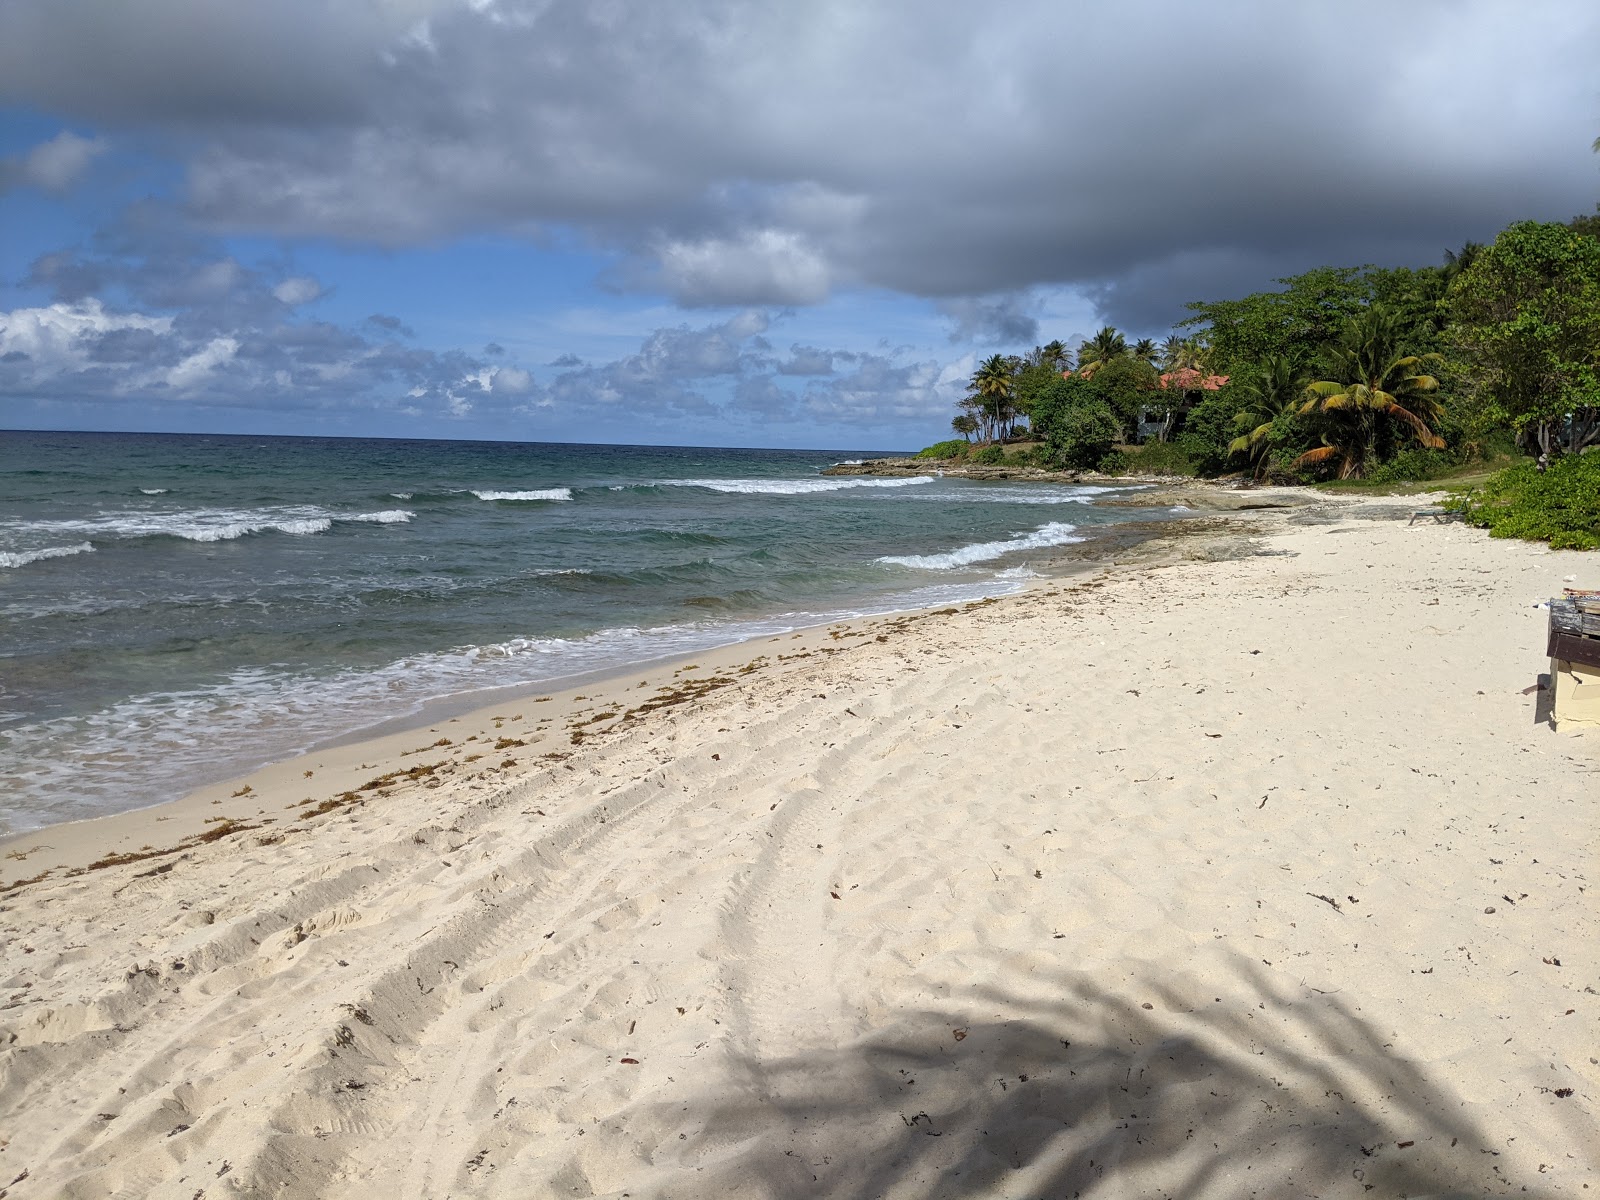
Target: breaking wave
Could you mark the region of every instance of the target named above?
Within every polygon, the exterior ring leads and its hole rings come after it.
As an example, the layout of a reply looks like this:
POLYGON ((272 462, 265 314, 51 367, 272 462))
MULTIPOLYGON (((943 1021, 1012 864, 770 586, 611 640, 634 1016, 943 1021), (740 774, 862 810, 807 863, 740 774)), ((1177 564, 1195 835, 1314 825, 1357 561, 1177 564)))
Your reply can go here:
POLYGON ((687 479, 662 481, 662 486, 695 487, 731 494, 799 495, 858 488, 895 488, 936 482, 931 475, 903 478, 883 479, 837 478, 801 479, 687 479))
POLYGON ((1081 542, 1086 539, 1074 535, 1076 526, 1052 521, 1029 533, 1018 534, 1006 540, 971 544, 941 554, 879 557, 877 562, 920 569, 945 570, 987 562, 1017 551, 1044 548, 1081 542))
MULTIPOLYGON (((292 535, 306 535, 326 532, 337 522, 388 524, 409 522, 415 514, 397 509, 366 513, 339 513, 311 506, 287 506, 279 508, 253 510, 231 509, 208 509, 161 513, 133 512, 111 513, 80 519, 31 522, 12 527, 39 533, 69 533, 100 541, 163 537, 206 543, 230 540, 257 533, 274 532, 292 535)), ((61 553, 82 552, 75 548, 61 553)))
POLYGON ((572 500, 572 489, 565 487, 558 488, 525 490, 472 490, 472 495, 483 501, 515 501, 520 502, 535 501, 556 502, 572 500))
POLYGON ((0 551, 0 568, 14 568, 38 561, 71 556, 92 551, 93 547, 89 542, 69 546, 47 547, 29 551, 9 552, 0 551))

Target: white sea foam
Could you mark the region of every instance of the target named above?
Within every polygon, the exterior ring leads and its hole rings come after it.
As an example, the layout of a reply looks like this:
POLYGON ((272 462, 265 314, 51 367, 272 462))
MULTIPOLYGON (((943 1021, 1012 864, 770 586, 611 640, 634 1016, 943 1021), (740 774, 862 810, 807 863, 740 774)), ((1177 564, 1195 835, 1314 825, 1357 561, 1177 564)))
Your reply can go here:
POLYGON ((921 569, 946 570, 989 561, 1017 551, 1044 548, 1080 542, 1086 539, 1074 536, 1075 526, 1067 523, 1050 522, 1031 532, 1016 534, 1008 540, 973 544, 941 554, 879 557, 878 562, 921 569))
POLYGON ((482 501, 544 501, 553 502, 572 500, 572 489, 564 487, 559 488, 524 490, 472 490, 472 494, 482 501))
POLYGON ((328 531, 336 521, 386 524, 410 521, 414 514, 398 509, 369 513, 344 514, 313 506, 301 505, 259 509, 202 509, 171 512, 112 512, 81 519, 13 523, 12 527, 34 533, 69 533, 97 540, 119 540, 163 536, 204 543, 227 541, 258 533, 274 532, 292 535, 309 535, 328 531))
POLYGON ((1095 496, 1115 489, 1090 486, 1052 486, 1028 483, 960 487, 955 489, 915 495, 918 500, 964 503, 995 503, 1025 505, 1054 505, 1072 503, 1089 504, 1095 496))
POLYGON ((22 566, 32 562, 75 555, 92 551, 93 547, 89 542, 69 546, 47 547, 28 551, 6 552, 0 551, 0 568, 13 568, 22 566))
POLYGON ((661 481, 666 486, 696 487, 733 494, 801 495, 859 488, 895 488, 936 482, 931 475, 904 478, 882 479, 865 479, 849 477, 806 479, 687 479, 661 481))
POLYGON ((393 492, 388 494, 393 498, 401 500, 409 500, 413 498, 414 492, 393 492))
POLYGON ((164 488, 139 488, 138 490, 143 494, 153 496, 167 494, 170 489, 164 488))
POLYGON ((344 520, 358 522, 383 524, 404 523, 411 521, 415 514, 409 511, 400 509, 394 509, 369 513, 335 516, 335 520, 344 520))
POLYGON ((184 690, 150 693, 120 701, 88 715, 0 725, 0 831, 14 832, 158 802, 206 780, 224 778, 370 726, 376 714, 388 719, 415 713, 431 700, 511 686, 542 686, 592 671, 643 665, 663 658, 862 616, 966 602, 1020 590, 1022 582, 989 580, 921 586, 897 595, 872 598, 849 608, 780 614, 739 622, 693 622, 666 626, 611 628, 581 638, 518 637, 495 643, 408 655, 371 670, 348 670, 323 678, 256 667, 236 669, 225 679, 184 690))

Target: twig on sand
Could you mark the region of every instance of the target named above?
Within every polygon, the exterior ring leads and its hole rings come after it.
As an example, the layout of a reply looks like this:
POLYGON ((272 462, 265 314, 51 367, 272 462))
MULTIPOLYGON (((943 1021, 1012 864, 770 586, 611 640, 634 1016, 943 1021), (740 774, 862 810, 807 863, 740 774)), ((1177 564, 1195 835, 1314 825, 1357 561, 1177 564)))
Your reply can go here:
POLYGON ((1342 909, 1338 902, 1330 896, 1308 892, 1307 895, 1324 902, 1328 904, 1337 912, 1342 913, 1342 909))

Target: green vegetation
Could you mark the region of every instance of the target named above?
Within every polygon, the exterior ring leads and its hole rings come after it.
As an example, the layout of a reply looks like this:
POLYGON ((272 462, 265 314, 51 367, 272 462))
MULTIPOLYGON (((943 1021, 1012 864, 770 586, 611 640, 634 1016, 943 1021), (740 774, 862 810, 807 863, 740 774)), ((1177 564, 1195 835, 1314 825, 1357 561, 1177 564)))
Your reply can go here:
POLYGON ((1194 302, 1188 317, 1161 344, 1105 326, 1073 351, 1057 340, 1021 356, 992 355, 980 365, 951 428, 963 438, 930 447, 924 457, 1035 463, 1058 468, 1208 476, 1242 473, 1259 480, 1393 488, 1480 471, 1506 453, 1541 456, 1550 469, 1541 475, 1529 461, 1486 480, 1462 511, 1494 529, 1568 545, 1595 545, 1600 464, 1600 212, 1564 223, 1515 222, 1487 245, 1467 244, 1432 267, 1396 268, 1326 266, 1278 281, 1280 289, 1234 299, 1194 302), (1038 444, 1025 457, 1007 459, 1001 445, 1024 435, 1038 444))
POLYGON ((1142 445, 1125 447, 1120 452, 1122 456, 1122 469, 1131 474, 1150 475, 1194 476, 1200 473, 1184 444, 1149 441, 1142 445))
POLYGON ((1496 473, 1479 487, 1454 494, 1448 507, 1463 514, 1468 523, 1489 529, 1492 536, 1547 541, 1553 548, 1600 549, 1600 453, 1559 458, 1542 474, 1535 463, 1526 461, 1496 473))
POLYGON ((1041 433, 1050 458, 1061 465, 1078 469, 1094 469, 1121 438, 1122 428, 1112 408, 1105 400, 1102 389, 1079 375, 1056 379, 1040 393, 1034 404, 1034 428, 1041 433))

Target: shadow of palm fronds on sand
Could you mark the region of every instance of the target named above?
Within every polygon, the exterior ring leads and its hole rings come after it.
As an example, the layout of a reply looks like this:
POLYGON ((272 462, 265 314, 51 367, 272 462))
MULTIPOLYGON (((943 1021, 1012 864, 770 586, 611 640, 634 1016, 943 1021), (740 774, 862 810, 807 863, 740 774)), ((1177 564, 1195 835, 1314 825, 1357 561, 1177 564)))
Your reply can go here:
POLYGON ((944 1200, 971 1197, 1419 1197, 1539 1194, 1529 1181, 1508 1179, 1503 1161, 1454 1095, 1395 1052, 1372 1025, 1332 996, 1274 985, 1255 965, 1239 961, 1229 1003, 1144 986, 1117 996, 1082 974, 1029 982, 1027 1000, 991 987, 938 1010, 908 1012, 856 1043, 780 1060, 739 1062, 740 1083, 679 1116, 692 1122, 667 1193, 674 1196, 911 1197, 944 1200))

